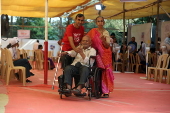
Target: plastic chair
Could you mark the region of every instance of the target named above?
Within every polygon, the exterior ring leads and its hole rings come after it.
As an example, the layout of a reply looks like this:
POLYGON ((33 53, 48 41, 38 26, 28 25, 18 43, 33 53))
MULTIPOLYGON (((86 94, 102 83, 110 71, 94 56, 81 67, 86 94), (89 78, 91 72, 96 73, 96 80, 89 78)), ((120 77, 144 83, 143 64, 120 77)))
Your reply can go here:
POLYGON ((20 56, 20 51, 21 50, 17 49, 17 59, 18 59, 22 58, 20 56))
POLYGON ((136 66, 135 73, 138 73, 139 67, 140 66, 142 65, 141 62, 140 58, 138 54, 136 54, 136 66))
POLYGON ((129 57, 130 69, 129 71, 134 71, 134 67, 136 64, 136 60, 134 55, 133 54, 129 54, 129 57))
POLYGON ((156 67, 157 62, 158 58, 157 60, 157 54, 152 53, 151 56, 151 65, 152 67, 156 67))
POLYGON ((7 49, 6 48, 7 60, 7 70, 6 81, 6 85, 10 84, 9 83, 10 75, 12 74, 10 74, 12 70, 21 70, 22 74, 21 73, 22 77, 23 86, 27 85, 26 84, 26 72, 25 67, 19 66, 14 66, 13 63, 12 56, 11 52, 7 49))
POLYGON ((1 78, 3 79, 5 76, 7 67, 6 63, 8 62, 6 62, 7 58, 6 56, 5 58, 6 54, 5 52, 7 51, 5 49, 1 48, 1 78))
POLYGON ((53 55, 53 51, 48 51, 48 58, 52 59, 53 55))
MULTIPOLYGON (((35 56, 36 66, 34 66, 38 69, 43 69, 44 57, 43 51, 41 50, 36 50, 35 52, 36 58, 35 56)), ((50 70, 50 62, 48 61, 49 66, 48 67, 50 70)))
POLYGON ((20 50, 22 51, 23 59, 27 59, 28 57, 27 53, 24 49, 20 50))
POLYGON ((167 69, 167 84, 170 84, 170 69, 167 69))
POLYGON ((122 67, 121 71, 123 71, 123 65, 122 61, 123 57, 122 59, 123 55, 124 54, 119 53, 120 58, 118 59, 121 59, 121 62, 118 62, 118 60, 117 56, 116 56, 114 64, 114 67, 115 71, 118 71, 118 67, 121 66, 122 67))
POLYGON ((169 84, 170 82, 170 73, 168 73, 170 70, 170 69, 168 69, 170 58, 170 56, 169 56, 166 62, 166 64, 164 68, 159 68, 156 70, 160 70, 159 82, 162 82, 163 75, 164 73, 163 74, 164 71, 167 72, 167 79, 166 83, 169 84))
POLYGON ((164 54, 164 55, 159 56, 158 61, 156 67, 148 67, 148 73, 147 77, 148 75, 148 80, 152 79, 151 78, 151 71, 156 72, 152 75, 154 75, 154 81, 157 81, 157 72, 158 70, 156 69, 160 68, 164 68, 166 64, 166 61, 168 57, 168 54, 164 54))

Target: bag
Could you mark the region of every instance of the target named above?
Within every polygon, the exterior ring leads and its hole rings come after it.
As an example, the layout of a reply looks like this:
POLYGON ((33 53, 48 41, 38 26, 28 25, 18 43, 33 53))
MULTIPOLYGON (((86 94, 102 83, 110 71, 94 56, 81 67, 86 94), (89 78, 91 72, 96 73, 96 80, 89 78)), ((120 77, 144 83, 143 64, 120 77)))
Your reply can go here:
POLYGON ((105 67, 100 56, 101 55, 96 55, 96 58, 97 66, 102 69, 105 69, 105 67))

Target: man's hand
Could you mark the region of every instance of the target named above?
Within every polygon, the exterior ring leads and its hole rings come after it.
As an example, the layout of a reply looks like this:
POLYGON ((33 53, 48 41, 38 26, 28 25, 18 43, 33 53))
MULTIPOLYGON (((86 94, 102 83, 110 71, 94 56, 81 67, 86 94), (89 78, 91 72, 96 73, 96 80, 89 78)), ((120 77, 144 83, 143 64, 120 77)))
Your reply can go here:
POLYGON ((81 54, 83 53, 83 49, 81 48, 76 48, 78 49, 78 53, 81 54))
POLYGON ((66 52, 63 52, 59 53, 59 55, 60 57, 65 55, 69 53, 66 52))
POLYGON ((80 45, 76 48, 76 52, 80 54, 83 59, 85 58, 85 54, 83 52, 83 47, 84 46, 80 45))
POLYGON ((79 48, 75 48, 74 51, 77 53, 79 53, 80 49, 79 51, 79 48))
POLYGON ((80 45, 78 47, 73 50, 78 53, 84 52, 83 51, 83 47, 84 46, 80 45))

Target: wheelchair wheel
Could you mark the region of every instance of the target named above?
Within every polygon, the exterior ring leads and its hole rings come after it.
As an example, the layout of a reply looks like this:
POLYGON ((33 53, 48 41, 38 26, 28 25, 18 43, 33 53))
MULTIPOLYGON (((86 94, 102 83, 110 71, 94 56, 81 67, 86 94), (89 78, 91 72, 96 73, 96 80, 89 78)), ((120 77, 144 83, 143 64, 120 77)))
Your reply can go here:
POLYGON ((96 99, 100 98, 102 93, 101 88, 101 78, 102 70, 98 68, 97 69, 95 76, 95 81, 94 82, 95 90, 94 91, 96 99))
POLYGON ((92 95, 92 88, 90 83, 87 89, 88 93, 88 97, 90 98, 88 98, 90 102, 92 95))
POLYGON ((92 95, 91 91, 88 91, 88 96, 90 98, 88 98, 90 102, 92 95))
POLYGON ((60 99, 62 99, 62 93, 60 93, 60 99))

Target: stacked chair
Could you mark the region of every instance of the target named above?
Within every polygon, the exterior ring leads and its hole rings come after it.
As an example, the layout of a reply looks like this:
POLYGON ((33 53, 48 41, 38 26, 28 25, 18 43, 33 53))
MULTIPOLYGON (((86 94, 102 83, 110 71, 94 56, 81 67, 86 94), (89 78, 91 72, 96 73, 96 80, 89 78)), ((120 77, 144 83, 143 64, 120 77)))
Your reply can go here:
MULTIPOLYGON (((155 83, 158 79, 159 78, 160 83, 162 80, 163 71, 167 71, 168 74, 169 70, 170 69, 167 69, 169 64, 169 60, 168 56, 170 56, 168 54, 164 54, 160 56, 159 56, 156 67, 148 67, 148 71, 147 76, 149 81, 151 78, 154 78, 155 83)), ((170 73, 169 75, 167 74, 168 77, 166 78, 169 78, 170 73)), ((166 80, 169 81, 168 79, 166 80)))
POLYGON ((138 73, 139 72, 139 68, 142 66, 140 58, 138 54, 136 54, 135 58, 136 56, 136 66, 135 73, 138 73))
POLYGON ((134 68, 136 65, 136 60, 134 55, 133 54, 129 54, 129 65, 130 71, 134 72, 134 68))

